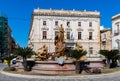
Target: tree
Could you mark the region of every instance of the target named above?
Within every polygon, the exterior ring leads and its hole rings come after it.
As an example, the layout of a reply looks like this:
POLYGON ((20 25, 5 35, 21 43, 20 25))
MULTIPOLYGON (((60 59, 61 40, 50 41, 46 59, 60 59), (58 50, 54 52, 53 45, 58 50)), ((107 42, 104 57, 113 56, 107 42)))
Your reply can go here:
POLYGON ((6 54, 4 57, 5 60, 7 60, 8 68, 10 69, 11 68, 11 64, 10 64, 12 59, 16 57, 15 55, 10 54, 6 54))
POLYGON ((111 58, 112 63, 111 61, 110 66, 110 68, 113 68, 117 66, 117 60, 119 60, 120 58, 119 51, 117 50, 111 50, 109 54, 110 54, 111 58))
POLYGON ((27 65, 27 58, 31 56, 32 54, 33 56, 33 52, 31 48, 27 47, 24 48, 20 47, 16 49, 15 53, 17 56, 21 56, 23 58, 23 62, 24 70, 27 71, 28 70, 27 65))
POLYGON ((110 68, 113 68, 117 66, 117 60, 120 59, 120 55, 118 53, 120 52, 117 50, 109 50, 111 51, 107 50, 100 50, 99 53, 104 56, 105 56, 106 59, 108 64, 109 64, 110 68))
POLYGON ((109 50, 100 50, 99 53, 104 56, 105 56, 107 63, 108 66, 110 66, 110 59, 111 57, 109 53, 109 50))
POLYGON ((70 51, 69 53, 72 58, 75 58, 76 62, 75 60, 76 68, 76 73, 78 74, 82 72, 82 68, 80 68, 81 64, 80 64, 82 59, 82 61, 86 59, 85 58, 81 58, 87 54, 87 51, 86 51, 81 48, 75 47, 77 48, 75 48, 71 50, 70 51))
POLYGON ((88 52, 82 49, 81 50, 73 49, 74 50, 70 50, 70 53, 71 57, 75 58, 78 62, 79 61, 81 57, 86 55, 87 53, 88 52))

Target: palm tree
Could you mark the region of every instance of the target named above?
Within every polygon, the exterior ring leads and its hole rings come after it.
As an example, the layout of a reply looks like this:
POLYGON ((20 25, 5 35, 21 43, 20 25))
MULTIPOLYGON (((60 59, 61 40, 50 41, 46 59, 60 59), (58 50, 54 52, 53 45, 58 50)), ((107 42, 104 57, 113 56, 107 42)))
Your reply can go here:
MULTIPOLYGON (((71 57, 76 59, 75 63, 76 65, 76 73, 78 74, 82 72, 82 69, 80 68, 81 64, 80 66, 81 58, 81 57, 85 56, 87 53, 88 52, 82 49, 77 50, 79 49, 72 49, 72 51, 71 49, 69 53, 71 57)), ((81 59, 84 60, 86 59, 81 59)))
POLYGON ((70 50, 70 56, 76 59, 76 61, 79 61, 81 57, 86 55, 87 53, 88 52, 82 49, 81 50, 73 49, 75 50, 70 50))
POLYGON ((111 50, 109 54, 110 54, 112 63, 110 64, 110 68, 113 68, 117 66, 117 60, 119 60, 120 58, 119 51, 117 50, 111 50))
POLYGON ((113 68, 117 66, 117 60, 119 60, 120 59, 120 55, 118 53, 120 52, 117 50, 109 50, 111 51, 107 50, 101 50, 99 51, 101 55, 105 56, 106 60, 107 58, 107 63, 109 64, 110 68, 113 68))
POLYGON ((110 66, 110 61, 111 57, 109 53, 109 50, 100 50, 99 53, 105 57, 107 62, 107 65, 110 66))
POLYGON ((27 57, 31 57, 29 56, 33 55, 33 52, 31 48, 27 47, 24 48, 20 47, 16 49, 15 54, 17 54, 17 56, 21 56, 23 58, 23 62, 24 70, 27 71, 27 57))

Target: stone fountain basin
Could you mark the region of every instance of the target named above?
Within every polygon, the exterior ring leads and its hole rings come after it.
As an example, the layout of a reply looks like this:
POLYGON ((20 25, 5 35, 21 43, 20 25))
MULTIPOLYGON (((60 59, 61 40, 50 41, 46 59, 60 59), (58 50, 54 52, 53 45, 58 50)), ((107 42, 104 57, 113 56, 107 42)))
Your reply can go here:
MULTIPOLYGON (((63 75, 61 74, 65 75, 68 75, 75 74, 75 66, 72 61, 65 61, 63 66, 59 65, 57 61, 35 61, 35 64, 32 68, 31 72, 39 74, 55 75, 60 75, 58 74, 63 75)), ((19 67, 17 67, 17 71, 20 71, 18 72, 23 71, 23 68, 22 64, 19 64, 19 67)))
POLYGON ((54 61, 37 61, 36 60, 35 65, 32 69, 32 71, 36 73, 47 74, 75 74, 75 64, 74 66, 73 62, 67 61, 65 61, 63 66, 59 65, 58 62, 54 61))

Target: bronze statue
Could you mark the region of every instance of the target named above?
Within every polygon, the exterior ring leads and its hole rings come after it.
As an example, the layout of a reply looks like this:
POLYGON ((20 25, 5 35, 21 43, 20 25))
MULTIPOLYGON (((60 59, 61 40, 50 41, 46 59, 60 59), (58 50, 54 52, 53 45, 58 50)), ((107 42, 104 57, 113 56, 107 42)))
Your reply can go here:
POLYGON ((56 47, 56 54, 54 54, 58 57, 67 55, 65 53, 66 44, 65 46, 64 37, 64 30, 62 26, 62 24, 59 29, 59 33, 55 36, 55 40, 54 43, 56 47))

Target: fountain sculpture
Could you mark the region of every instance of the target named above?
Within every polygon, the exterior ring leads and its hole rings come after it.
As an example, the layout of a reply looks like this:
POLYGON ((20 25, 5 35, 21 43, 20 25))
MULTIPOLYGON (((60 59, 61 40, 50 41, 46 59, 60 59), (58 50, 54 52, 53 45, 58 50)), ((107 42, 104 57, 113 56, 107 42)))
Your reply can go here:
POLYGON ((49 58, 48 49, 45 44, 44 46, 43 44, 43 47, 39 48, 37 53, 35 53, 35 60, 40 61, 44 61, 48 59, 49 58))
MULTIPOLYGON (((67 60, 66 61, 67 57, 65 53, 66 45, 64 39, 64 30, 62 26, 62 24, 59 28, 59 32, 58 33, 55 37, 54 41, 55 47, 56 50, 54 55, 52 55, 53 58, 54 56, 54 61, 53 59, 49 60, 48 60, 51 56, 51 54, 50 56, 47 50, 48 50, 48 49, 46 45, 43 45, 40 49, 39 48, 37 53, 36 51, 35 58, 35 66, 32 67, 32 72, 42 74, 75 74, 75 65, 74 65, 72 60, 67 60)), ((18 68, 20 69, 18 69, 19 71, 22 70, 19 66, 18 68)))

